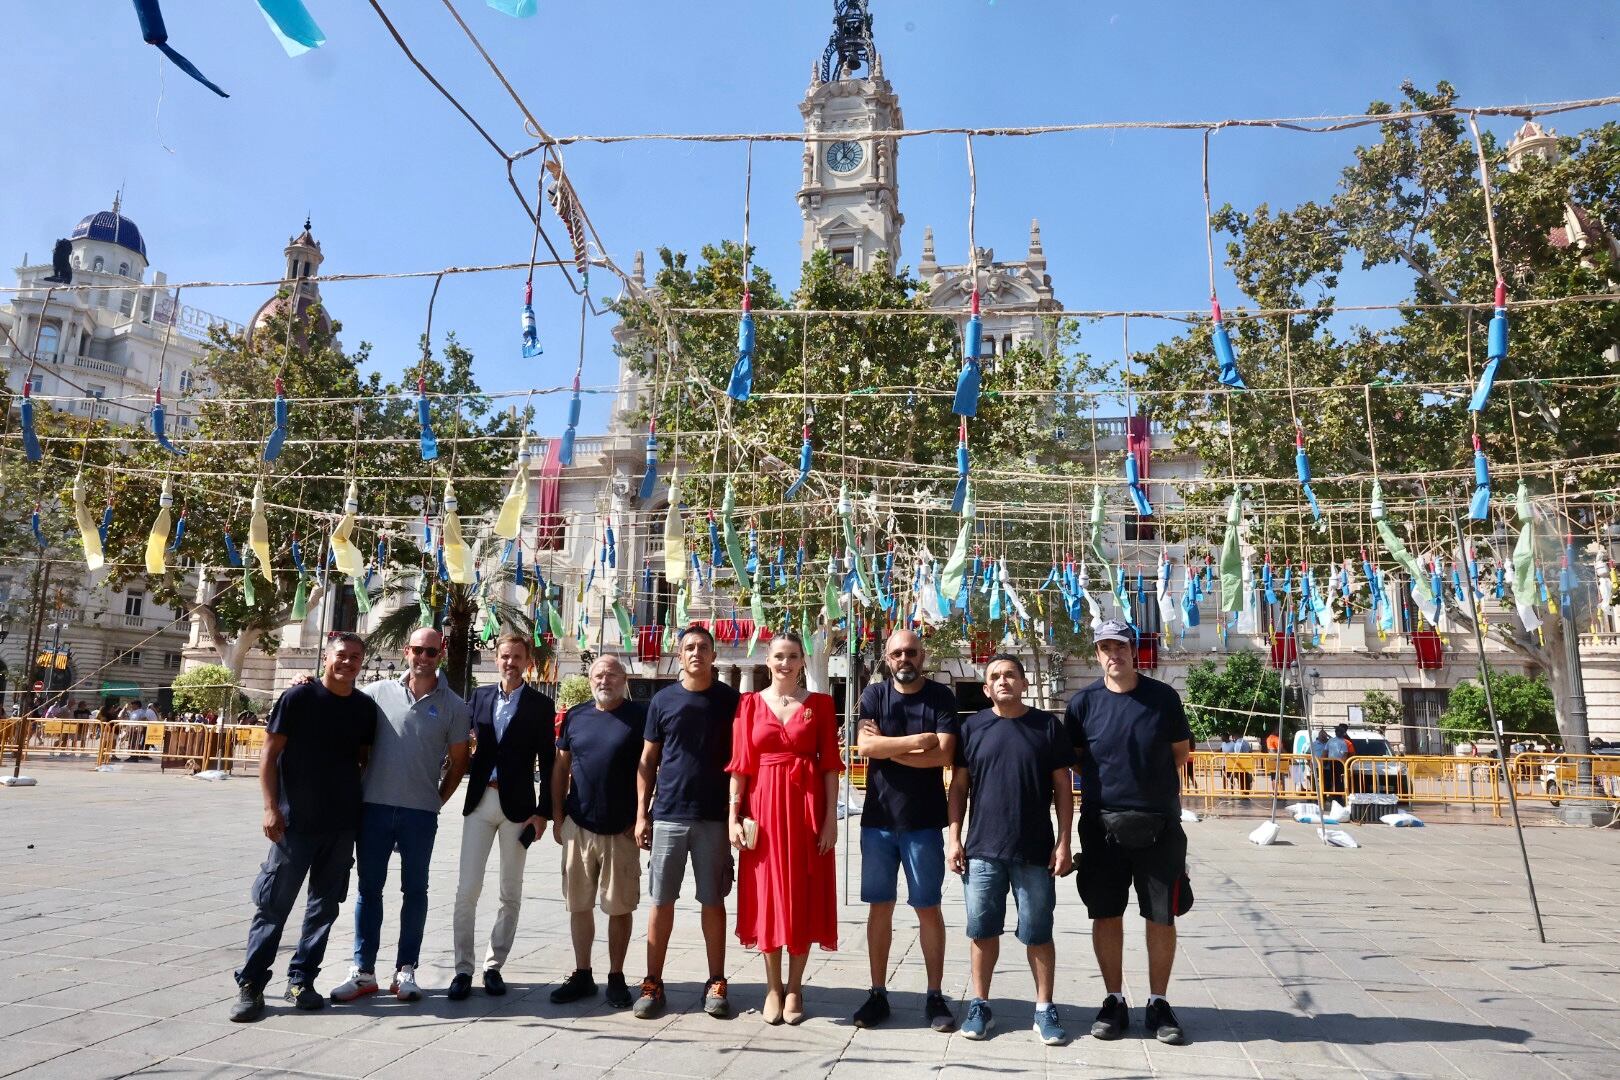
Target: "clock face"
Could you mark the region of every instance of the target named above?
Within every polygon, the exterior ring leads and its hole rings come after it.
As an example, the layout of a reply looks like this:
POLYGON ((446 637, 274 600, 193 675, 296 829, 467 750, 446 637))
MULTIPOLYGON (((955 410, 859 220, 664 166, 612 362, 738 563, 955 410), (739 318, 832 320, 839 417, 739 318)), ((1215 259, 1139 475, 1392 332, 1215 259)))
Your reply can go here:
POLYGON ((843 174, 852 172, 859 167, 863 158, 863 147, 856 141, 840 141, 830 144, 826 151, 826 162, 833 172, 843 174))

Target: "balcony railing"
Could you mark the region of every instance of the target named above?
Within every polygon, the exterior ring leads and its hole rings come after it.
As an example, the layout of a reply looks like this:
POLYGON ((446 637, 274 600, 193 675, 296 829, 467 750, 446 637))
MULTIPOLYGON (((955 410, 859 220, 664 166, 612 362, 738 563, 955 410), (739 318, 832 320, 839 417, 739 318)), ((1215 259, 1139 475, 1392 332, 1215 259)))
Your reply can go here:
POLYGON ((120 377, 128 376, 128 369, 122 365, 81 355, 72 358, 72 366, 83 370, 120 377))

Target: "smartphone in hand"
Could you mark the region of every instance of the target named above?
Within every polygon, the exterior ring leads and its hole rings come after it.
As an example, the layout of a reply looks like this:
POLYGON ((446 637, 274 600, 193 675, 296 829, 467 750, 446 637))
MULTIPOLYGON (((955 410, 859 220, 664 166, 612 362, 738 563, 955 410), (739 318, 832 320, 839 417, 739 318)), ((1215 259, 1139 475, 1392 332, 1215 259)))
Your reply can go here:
POLYGON ((537 832, 535 827, 532 822, 525 826, 518 838, 521 845, 526 849, 530 847, 537 837, 537 832))

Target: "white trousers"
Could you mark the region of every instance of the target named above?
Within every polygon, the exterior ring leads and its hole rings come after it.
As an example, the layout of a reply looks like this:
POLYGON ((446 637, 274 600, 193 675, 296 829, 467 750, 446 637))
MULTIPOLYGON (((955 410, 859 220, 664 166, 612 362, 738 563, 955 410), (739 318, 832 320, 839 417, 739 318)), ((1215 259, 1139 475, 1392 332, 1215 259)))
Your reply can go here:
POLYGON ((485 969, 499 969, 504 963, 513 945, 521 901, 523 877, 527 851, 518 840, 526 823, 509 821, 501 809, 498 791, 487 787, 475 810, 463 818, 458 884, 453 916, 453 940, 455 972, 473 975, 475 911, 482 889, 491 847, 499 839, 499 906, 484 963, 485 969))

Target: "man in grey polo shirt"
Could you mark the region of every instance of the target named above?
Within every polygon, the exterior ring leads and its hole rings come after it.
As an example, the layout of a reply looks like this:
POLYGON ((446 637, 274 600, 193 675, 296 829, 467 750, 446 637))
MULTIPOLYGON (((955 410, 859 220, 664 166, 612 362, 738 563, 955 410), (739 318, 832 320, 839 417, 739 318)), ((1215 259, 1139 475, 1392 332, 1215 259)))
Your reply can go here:
POLYGON ((421 995, 415 976, 428 907, 428 874, 440 808, 458 788, 469 763, 470 711, 438 671, 444 640, 438 631, 424 627, 413 632, 403 655, 408 669, 401 678, 376 681, 362 689, 374 699, 381 713, 369 764, 363 779, 363 805, 355 852, 358 875, 353 963, 349 979, 331 992, 332 999, 343 1003, 380 990, 374 971, 383 918, 382 899, 391 852, 399 850, 403 897, 396 967, 389 991, 402 1001, 417 1001, 421 995))

